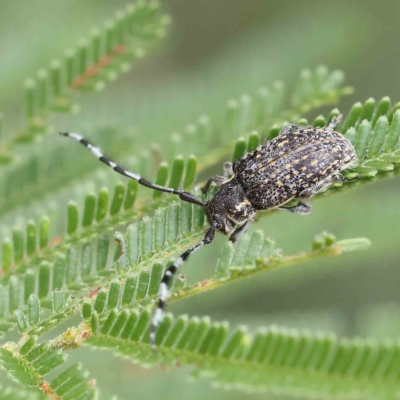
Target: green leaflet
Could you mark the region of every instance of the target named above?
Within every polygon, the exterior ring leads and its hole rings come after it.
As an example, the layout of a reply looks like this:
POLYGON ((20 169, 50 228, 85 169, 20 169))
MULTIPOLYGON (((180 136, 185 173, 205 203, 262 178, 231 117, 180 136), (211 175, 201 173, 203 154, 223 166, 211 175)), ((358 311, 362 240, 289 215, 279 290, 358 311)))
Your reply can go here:
POLYGON ((85 201, 84 214, 83 212, 82 226, 85 227, 91 225, 92 222, 94 217, 96 199, 94 194, 88 194, 86 197, 85 201))
MULTIPOLYGON (((165 162, 163 162, 159 165, 155 181, 156 184, 162 186, 166 186, 168 177, 168 164, 165 162)), ((161 191, 153 191, 153 199, 157 199, 157 198, 161 197, 162 193, 161 191)))
POLYGON ((361 121, 366 120, 371 121, 376 107, 375 99, 371 98, 370 98, 366 100, 363 106, 360 118, 361 121))
POLYGON ((386 96, 387 97, 383 97, 379 102, 374 115, 372 122, 373 126, 375 125, 378 118, 388 113, 390 108, 390 102, 391 104, 390 98, 386 96))
POLYGON ((27 322, 24 314, 19 310, 15 310, 14 313, 14 314, 18 329, 21 333, 25 333, 27 330, 27 322))
POLYGON ((343 123, 340 129, 340 131, 344 134, 346 133, 349 128, 354 126, 356 125, 360 115, 362 111, 362 106, 360 102, 356 102, 348 113, 346 118, 343 123))
POLYGON ((244 138, 240 138, 236 141, 235 145, 232 158, 232 162, 234 162, 245 154, 246 150, 247 144, 244 138))
POLYGON ((322 115, 319 116, 314 119, 312 126, 313 125, 315 127, 323 127, 327 124, 324 116, 322 115))
POLYGON ((38 324, 40 317, 40 305, 39 300, 35 295, 31 294, 29 297, 28 302, 28 318, 30 326, 34 326, 38 324))

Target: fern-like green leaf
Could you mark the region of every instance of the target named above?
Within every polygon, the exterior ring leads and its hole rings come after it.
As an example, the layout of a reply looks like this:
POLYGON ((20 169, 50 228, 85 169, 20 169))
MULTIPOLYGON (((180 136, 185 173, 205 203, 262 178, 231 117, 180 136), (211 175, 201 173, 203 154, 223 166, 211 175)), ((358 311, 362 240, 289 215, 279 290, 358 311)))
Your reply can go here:
MULTIPOLYGON (((92 396, 95 390, 78 366, 67 370, 49 384, 42 377, 64 360, 64 350, 71 350, 86 344, 95 347, 117 348, 119 353, 144 365, 152 365, 159 360, 168 365, 175 361, 198 365, 198 374, 212 374, 219 385, 296 394, 327 394, 343 398, 354 392, 361 397, 373 392, 394 395, 391 368, 387 385, 379 382, 375 368, 370 385, 364 392, 360 388, 361 378, 353 370, 363 371, 365 358, 371 352, 381 354, 383 344, 377 344, 372 351, 366 343, 339 341, 276 329, 250 336, 243 327, 231 332, 226 323, 212 323, 207 319, 167 316, 157 332, 158 358, 149 351, 148 334, 151 307, 156 299, 160 280, 169 262, 204 234, 205 215, 202 209, 187 203, 179 203, 167 195, 139 194, 137 182, 121 183, 118 177, 103 189, 104 177, 99 179, 99 191, 76 189, 76 197, 67 205, 66 220, 43 216, 37 224, 31 218, 24 229, 16 227, 2 245, 2 271, 0 290, 0 332, 16 327, 24 334, 23 346, 9 343, 2 347, 2 365, 19 383, 40 387, 65 398, 92 396), (81 312, 84 322, 55 339, 36 345, 37 337, 52 329, 77 312, 81 312), (310 360, 321 356, 320 341, 332 343, 327 370, 312 364, 310 360), (121 227, 130 224, 125 233, 120 233, 121 227), (287 384, 288 375, 293 377, 293 385, 287 384), (346 385, 335 384, 344 380, 346 385), (40 355, 28 362, 36 353, 40 355)), ((283 85, 277 82, 270 90, 262 89, 255 98, 245 95, 238 100, 229 101, 224 122, 224 135, 213 135, 217 131, 206 116, 189 126, 182 135, 175 135, 163 158, 170 161, 159 164, 156 183, 192 189, 197 173, 225 160, 236 159, 279 133, 282 126, 289 122, 307 124, 307 120, 300 117, 303 112, 336 100, 350 90, 341 86, 343 75, 319 67, 316 71, 304 71, 288 107, 283 85), (178 154, 195 153, 198 157, 190 156, 187 160, 178 154), (197 134, 200 141, 187 140, 197 134)), ((222 286, 246 276, 302 262, 317 257, 329 256, 368 247, 370 241, 362 238, 339 241, 331 234, 324 233, 317 235, 308 252, 285 256, 272 240, 264 237, 263 231, 256 230, 252 234, 244 235, 235 246, 229 242, 223 246, 214 277, 190 286, 181 278, 175 280, 170 301, 176 300, 222 286)), ((395 107, 391 109, 389 98, 383 98, 378 104, 372 99, 354 106, 340 128, 353 143, 360 160, 359 167, 345 173, 347 178, 361 177, 356 183, 337 183, 330 193, 368 182, 373 168, 375 174, 393 169, 397 162, 400 114, 395 107)), ((319 116, 311 124, 323 128, 340 112, 334 108, 327 117, 319 116)), ((143 155, 144 172, 149 171, 148 155, 143 155)), ((397 350, 392 344, 388 351, 392 358, 397 350)), ((8 197, 4 205, 8 208, 13 197, 8 197)), ((11 180, 17 176, 12 174, 5 177, 11 180)))
MULTIPOLYGON (((58 347, 61 347, 59 342, 54 342, 46 341, 36 345, 37 337, 31 335, 22 345, 18 346, 12 343, 6 343, 0 350, 0 367, 7 372, 8 377, 23 386, 39 389, 50 398, 74 399, 78 398, 93 399, 96 397, 97 389, 89 379, 89 374, 83 370, 80 364, 73 365, 62 372, 57 376, 50 383, 45 380, 44 376, 64 363, 67 355, 58 347)), ((68 342, 68 335, 64 334, 63 346, 65 347, 68 342)))
POLYGON ((93 335, 84 342, 85 346, 110 350, 121 356, 141 365, 149 366, 159 363, 166 365, 181 364, 196 365, 194 375, 211 377, 216 385, 240 390, 279 393, 292 396, 343 399, 396 399, 399 394, 399 375, 400 355, 398 343, 388 341, 380 342, 358 339, 338 339, 334 336, 318 335, 277 327, 261 328, 256 334, 250 334, 244 325, 232 330, 226 322, 212 322, 207 318, 202 318, 182 316, 175 319, 169 314, 165 316, 156 337, 157 353, 152 352, 148 342, 149 313, 145 311, 139 314, 125 309, 120 311, 111 310, 101 326, 98 333, 93 335))
MULTIPOLYGON (((83 219, 81 220, 82 230, 77 233, 80 224, 79 211, 76 205, 70 203, 68 207, 68 233, 71 239, 36 255, 32 255, 32 259, 23 258, 24 250, 23 237, 20 230, 14 230, 14 251, 19 254, 16 272, 20 272, 19 279, 15 274, 9 281, 6 275, 3 279, 6 286, 0 289, 0 296, 9 297, 9 309, 4 312, 5 328, 11 326, 7 316, 18 309, 24 310, 24 304, 20 303, 19 293, 23 291, 25 300, 33 293, 42 300, 42 308, 61 310, 61 304, 69 309, 76 307, 76 302, 63 302, 66 297, 57 291, 66 289, 78 296, 85 288, 89 293, 93 285, 106 285, 110 276, 120 277, 137 264, 150 270, 151 266, 163 259, 162 255, 155 259, 149 256, 164 248, 169 257, 178 253, 178 249, 195 239, 201 240, 204 221, 203 209, 185 203, 179 208, 173 202, 166 210, 158 209, 153 220, 146 217, 139 223, 128 228, 127 239, 118 238, 119 247, 112 242, 110 237, 100 232, 109 225, 114 226, 131 218, 131 214, 122 208, 123 202, 132 201, 128 198, 136 195, 136 186, 129 182, 127 192, 121 184, 117 184, 109 210, 109 219, 103 219, 98 225, 88 224, 86 214, 93 215, 95 201, 86 202, 83 219), (126 257, 119 258, 120 249, 128 249, 126 257), (115 264, 110 264, 111 259, 115 260, 115 254, 118 260, 115 264), (60 251, 66 252, 66 256, 59 257, 60 251), (92 268, 95 259, 96 269, 92 268)), ((142 271, 137 280, 141 290, 138 289, 139 297, 145 298, 147 285, 149 281, 146 272, 142 271)), ((174 166, 170 175, 178 174, 180 182, 183 177, 183 167, 174 166)), ((99 195, 97 202, 100 208, 104 201, 103 190, 99 195)), ((46 330, 55 323, 51 317, 45 324, 49 323, 46 330)), ((239 244, 239 248, 244 246, 246 236, 239 244)), ((155 205, 146 206, 145 210, 154 209, 155 205)), ((249 141, 254 141, 255 134, 251 133, 249 141)), ((235 262, 240 266, 240 258, 236 257, 235 262)), ((166 204, 170 203, 174 199, 165 199, 166 204)), ((174 165, 181 165, 181 161, 177 161, 174 165)), ((250 260, 252 256, 247 255, 245 259, 250 260)), ((23 326, 23 316, 19 320, 23 326)), ((39 329, 43 329, 43 325, 39 325, 39 329)), ((248 146, 244 143, 243 150, 248 146)), ((161 264, 166 264, 165 258, 161 264)))
POLYGON ((160 7, 158 2, 138 1, 135 5, 129 6, 124 10, 118 12, 116 17, 107 21, 103 29, 95 29, 91 31, 90 40, 84 39, 80 40, 76 50, 70 49, 66 50, 64 60, 53 60, 50 65, 49 70, 44 69, 38 70, 37 79, 29 79, 25 81, 27 127, 13 136, 14 141, 30 141, 38 134, 48 131, 47 120, 49 112, 61 112, 68 113, 75 112, 80 109, 76 102, 76 91, 98 91, 103 89, 107 82, 114 81, 119 74, 131 70, 130 62, 134 59, 143 57, 155 40, 165 36, 165 28, 170 20, 160 13, 160 7))

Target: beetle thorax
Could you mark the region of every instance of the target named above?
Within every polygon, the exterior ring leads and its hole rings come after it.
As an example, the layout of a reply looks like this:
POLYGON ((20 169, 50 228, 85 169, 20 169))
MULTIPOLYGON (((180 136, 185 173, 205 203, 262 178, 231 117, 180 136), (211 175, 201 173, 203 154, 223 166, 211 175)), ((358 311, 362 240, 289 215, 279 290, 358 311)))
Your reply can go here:
POLYGON ((209 222, 224 234, 231 234, 236 226, 239 226, 253 218, 256 212, 255 208, 254 208, 246 197, 244 189, 240 183, 234 178, 233 178, 220 186, 214 197, 205 204, 205 212, 209 222))

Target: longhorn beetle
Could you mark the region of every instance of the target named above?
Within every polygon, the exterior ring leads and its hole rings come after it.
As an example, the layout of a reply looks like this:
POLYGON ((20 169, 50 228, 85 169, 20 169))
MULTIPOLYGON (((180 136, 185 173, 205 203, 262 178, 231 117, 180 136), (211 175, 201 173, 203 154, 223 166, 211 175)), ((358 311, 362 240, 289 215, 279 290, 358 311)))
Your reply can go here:
POLYGON ((230 241, 235 242, 245 231, 258 210, 279 209, 303 215, 309 214, 312 209, 307 200, 325 189, 333 183, 344 179, 340 171, 358 164, 354 146, 341 134, 333 130, 340 120, 341 116, 333 119, 326 128, 321 128, 309 126, 285 125, 278 136, 244 155, 233 163, 224 163, 225 176, 216 176, 210 179, 202 189, 205 194, 213 182, 218 186, 218 190, 210 200, 205 202, 193 194, 182 190, 166 187, 151 183, 135 173, 127 171, 103 155, 100 149, 91 144, 78 133, 60 133, 61 135, 73 138, 89 149, 99 160, 119 173, 149 188, 177 195, 180 199, 203 207, 210 226, 206 232, 203 240, 186 250, 165 272, 160 283, 158 304, 152 318, 151 345, 155 347, 155 331, 162 318, 162 313, 168 297, 168 284, 179 268, 188 258, 191 253, 212 242, 217 230, 228 236, 230 241), (298 199, 297 205, 289 207, 283 205, 293 199, 298 199))

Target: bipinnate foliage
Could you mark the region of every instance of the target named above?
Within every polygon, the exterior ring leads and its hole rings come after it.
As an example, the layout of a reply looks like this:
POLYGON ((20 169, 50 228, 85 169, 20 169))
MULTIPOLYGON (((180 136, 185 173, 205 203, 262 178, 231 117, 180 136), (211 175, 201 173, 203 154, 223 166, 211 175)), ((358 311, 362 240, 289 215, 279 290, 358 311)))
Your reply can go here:
POLYGON ((35 79, 27 79, 24 84, 25 92, 26 125, 21 131, 13 133, 9 144, 3 145, 10 151, 15 142, 26 141, 32 141, 36 135, 44 133, 49 130, 48 121, 50 114, 56 112, 67 113, 80 111, 80 107, 77 101, 80 92, 86 91, 100 91, 106 86, 107 82, 115 81, 120 74, 129 71, 133 60, 145 56, 152 44, 165 35, 165 29, 169 22, 169 18, 160 11, 160 5, 158 1, 137 1, 136 4, 129 5, 123 10, 117 11, 114 17, 106 21, 102 29, 91 29, 88 39, 84 38, 79 41, 76 47, 65 50, 65 56, 63 60, 53 60, 48 68, 40 69, 35 79))
POLYGON ((211 377, 216 385, 235 389, 265 392, 269 391, 306 396, 311 393, 315 396, 335 398, 352 398, 352 394, 357 393, 357 398, 370 398, 372 391, 377 398, 395 398, 398 393, 398 370, 400 361, 399 344, 394 342, 377 343, 360 339, 348 340, 339 340, 333 335, 313 335, 309 333, 272 326, 260 329, 255 334, 249 334, 245 326, 240 326, 232 330, 227 322, 215 322, 206 317, 188 317, 184 315, 175 319, 170 315, 166 315, 156 338, 158 351, 155 355, 148 344, 148 322, 150 315, 148 311, 138 312, 125 309, 119 311, 112 309, 99 327, 97 320, 92 316, 91 328, 95 330, 90 338, 85 341, 85 346, 110 350, 119 356, 148 367, 160 362, 169 366, 176 362, 196 366, 193 375, 211 377))
MULTIPOLYGON (((78 101, 82 93, 95 95, 117 79, 119 75, 130 70, 134 61, 145 56, 148 52, 165 34, 170 19, 161 11, 159 2, 143 0, 127 6, 124 10, 117 11, 115 17, 108 20, 102 29, 93 29, 89 34, 89 38, 82 39, 75 48, 66 49, 64 60, 53 60, 48 68, 40 69, 35 79, 27 79, 25 83, 26 96, 25 100, 26 116, 25 125, 19 130, 5 136, 2 131, 2 119, 0 115, 0 165, 8 164, 0 178, 0 214, 8 211, 23 199, 32 199, 52 190, 58 189, 60 180, 66 182, 75 177, 90 164, 84 159, 78 161, 63 145, 50 145, 45 152, 24 146, 23 157, 17 157, 21 142, 25 145, 36 140, 38 136, 47 133, 53 133, 54 128, 49 119, 55 113, 71 114, 79 112, 81 107, 78 101), (71 168, 64 169, 69 164, 71 168)), ((105 128, 97 132, 103 143, 111 150, 121 150, 123 141, 121 136, 119 141, 111 140, 113 130, 105 128)))
MULTIPOLYGON (((374 342, 366 339, 340 340, 333 335, 319 335, 272 326, 250 333, 244 325, 231 329, 226 321, 211 321, 207 316, 195 317, 166 315, 156 334, 156 354, 149 347, 149 324, 161 277, 169 264, 188 246, 202 238, 207 223, 202 209, 161 193, 138 189, 137 182, 116 178, 110 187, 100 174, 91 172, 88 177, 95 180, 97 189, 87 192, 81 182, 70 184, 74 171, 89 162, 90 155, 82 147, 82 157, 74 157, 74 168, 65 168, 73 159, 68 155, 75 144, 60 139, 55 146, 41 154, 27 147, 27 162, 21 165, 14 159, 3 171, 0 186, 3 195, 0 205, 0 213, 11 212, 16 205, 13 199, 22 193, 31 199, 26 205, 26 214, 33 213, 25 227, 10 228, 10 237, 3 240, 1 251, 0 304, 0 331, 4 337, 9 331, 20 332, 19 342, 8 341, 0 347, 0 366, 19 387, 0 388, 1 398, 50 399, 90 399, 99 396, 95 381, 80 363, 64 367, 68 352, 84 346, 94 349, 106 349, 143 366, 184 364, 195 366, 193 375, 210 377, 215 385, 238 390, 267 391, 294 396, 313 396, 319 398, 396 399, 399 395, 400 348, 398 343, 388 341, 374 342), (61 176, 57 188, 64 184, 74 194, 67 206, 58 205, 56 211, 35 219, 33 212, 36 194, 48 194, 49 200, 42 201, 42 209, 50 209, 50 202, 56 198, 54 179, 61 176), (77 314, 82 316, 81 322, 75 326, 72 322, 63 334, 57 336, 51 331, 77 314), (33 167, 40 156, 41 170, 33 167), (40 192, 33 188, 40 182, 40 192)), ((320 67, 313 71, 303 71, 291 95, 279 81, 269 89, 263 87, 254 96, 244 95, 238 100, 229 100, 222 126, 203 116, 181 134, 174 134, 161 155, 165 161, 160 163, 156 174, 152 173, 147 152, 125 164, 133 168, 141 164, 140 173, 160 184, 197 191, 197 174, 226 160, 234 160, 275 136, 286 123, 309 124, 303 116, 306 112, 337 101, 352 90, 343 86, 343 73, 320 67)), ((250 275, 299 264, 310 259, 331 256, 367 248, 370 242, 364 238, 337 240, 333 234, 321 232, 304 252, 286 256, 275 242, 256 229, 245 235, 234 245, 228 241, 222 248, 212 277, 191 285, 179 276, 172 287, 171 302, 223 286, 250 275)), ((343 174, 359 180, 339 183, 316 198, 394 175, 400 160, 400 105, 391 106, 389 98, 383 98, 377 105, 373 99, 354 105, 338 128, 354 145, 361 164, 343 174)), ((48 111, 73 112, 67 93, 78 88, 98 90, 103 78, 98 51, 100 32, 94 32, 91 44, 80 43, 80 74, 69 81, 52 100, 44 102, 43 113, 29 112, 29 126, 18 139, 29 139, 46 130, 37 128, 44 125, 48 111), (89 66, 85 50, 89 48, 94 58, 89 66)), ((166 20, 160 13, 156 2, 139 2, 118 15, 115 24, 108 24, 105 31, 106 57, 122 57, 122 45, 125 54, 134 55, 128 48, 129 38, 138 34, 142 40, 158 38, 166 20)), ((310 125, 324 127, 340 112, 335 107, 327 117, 318 116, 310 125)), ((110 130, 93 134, 93 139, 103 146, 111 145, 110 130)), ((116 157, 124 157, 124 146, 111 146, 108 150, 116 157)), ((35 98, 29 90, 29 99, 35 98)))
POLYGON ((95 397, 97 390, 93 383, 88 378, 89 374, 82 370, 81 364, 75 364, 65 370, 49 383, 42 377, 57 367, 63 364, 66 358, 66 354, 60 349, 52 348, 52 343, 49 341, 45 341, 38 345, 36 345, 37 336, 32 336, 21 346, 16 346, 11 343, 6 344, 0 351, 1 355, 1 364, 2 368, 8 371, 8 377, 22 385, 30 388, 34 388, 33 392, 43 393, 47 395, 51 398, 76 399, 76 398, 91 399, 95 397))

